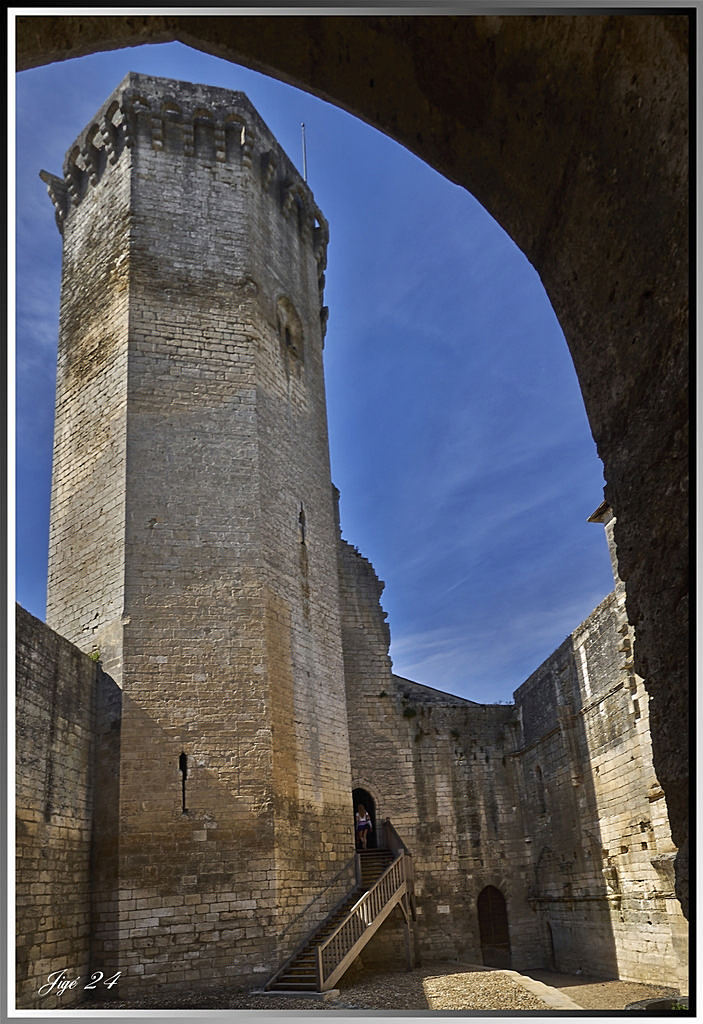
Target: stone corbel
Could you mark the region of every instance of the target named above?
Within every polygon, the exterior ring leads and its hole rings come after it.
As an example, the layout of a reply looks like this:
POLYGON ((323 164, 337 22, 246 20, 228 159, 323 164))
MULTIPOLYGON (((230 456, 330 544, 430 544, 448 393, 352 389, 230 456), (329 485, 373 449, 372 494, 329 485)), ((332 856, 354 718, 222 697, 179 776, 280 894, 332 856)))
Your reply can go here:
POLYGON ((182 132, 184 151, 184 155, 192 157, 194 154, 195 149, 194 134, 194 125, 192 121, 182 122, 182 132))
POLYGON ((82 172, 75 162, 75 156, 73 155, 64 163, 64 179, 67 192, 73 205, 77 205, 80 202, 82 190, 82 172))
POLYGON ((325 269, 327 264, 327 248, 329 240, 329 230, 328 223, 322 214, 320 210, 316 207, 314 211, 314 217, 317 222, 313 229, 313 250, 315 258, 318 264, 318 273, 322 273, 325 269))
POLYGON ((676 852, 670 852, 651 857, 650 862, 657 873, 661 883, 661 889, 658 894, 672 897, 675 893, 675 866, 676 852))
POLYGON ((287 184, 284 186, 283 199, 283 205, 282 207, 284 216, 288 218, 292 214, 294 207, 295 190, 291 184, 287 184))
POLYGON ((118 157, 117 138, 116 139, 117 127, 108 120, 106 118, 101 125, 100 129, 108 159, 109 163, 114 165, 117 161, 118 157))
POLYGON ((163 131, 163 119, 157 115, 152 115, 151 120, 151 136, 152 148, 155 150, 163 150, 164 146, 163 131))
POLYGON ((613 865, 608 865, 602 868, 603 879, 606 887, 606 893, 608 897, 621 895, 620 884, 618 874, 617 867, 613 865))
POLYGON ((122 94, 121 107, 125 134, 124 137, 125 145, 131 148, 136 140, 137 132, 137 118, 140 113, 148 113, 150 107, 147 100, 132 90, 127 90, 122 94))
POLYGON ((215 158, 217 162, 226 162, 226 133, 224 125, 220 123, 216 123, 214 130, 215 158))
POLYGON ((242 165, 247 171, 251 171, 254 147, 254 134, 253 129, 242 126, 242 165))
POLYGON ((87 171, 90 184, 94 186, 98 184, 100 165, 100 155, 99 151, 92 141, 87 140, 81 151, 87 171))
POLYGON ((261 155, 261 164, 262 184, 265 189, 269 189, 276 171, 277 161, 273 152, 267 151, 261 155))
POLYGON ((132 109, 131 105, 125 104, 122 108, 123 123, 124 129, 124 143, 127 148, 132 148, 135 141, 137 132, 136 119, 136 112, 132 109))
POLYGON ((42 169, 39 174, 41 180, 46 184, 49 197, 54 207, 56 223, 60 233, 63 234, 63 223, 68 209, 67 192, 66 185, 64 180, 42 169))

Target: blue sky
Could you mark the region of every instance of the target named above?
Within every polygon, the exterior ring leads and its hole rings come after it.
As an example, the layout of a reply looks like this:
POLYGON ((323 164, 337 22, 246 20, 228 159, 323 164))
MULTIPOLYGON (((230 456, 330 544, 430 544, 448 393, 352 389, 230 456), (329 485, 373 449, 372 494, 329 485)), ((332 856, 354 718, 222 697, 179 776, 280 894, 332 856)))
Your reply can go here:
POLYGON ((66 150, 128 70, 243 90, 293 161, 302 170, 301 121, 306 125, 308 182, 331 227, 325 298, 330 310, 325 359, 333 479, 339 490, 343 536, 369 558, 386 586, 382 601, 391 628, 394 671, 425 684, 485 703, 510 700, 513 692, 613 588, 603 527, 585 521, 602 500, 604 482, 567 345, 536 273, 499 226, 473 199, 388 138, 330 105, 266 77, 174 43, 110 52, 20 73, 16 81, 17 252, 16 429, 16 599, 34 615, 44 617, 61 244, 40 169, 60 174, 66 150))

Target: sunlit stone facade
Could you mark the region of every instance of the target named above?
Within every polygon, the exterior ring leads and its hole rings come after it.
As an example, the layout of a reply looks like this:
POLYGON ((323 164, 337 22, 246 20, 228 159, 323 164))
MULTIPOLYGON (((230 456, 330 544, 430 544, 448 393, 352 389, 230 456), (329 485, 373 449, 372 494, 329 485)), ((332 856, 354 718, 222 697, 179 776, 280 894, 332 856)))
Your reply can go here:
MULTIPOLYGON (((81 988, 37 994, 52 971, 120 973, 116 991, 125 998, 223 984, 261 984, 327 909, 337 873, 353 856, 352 793, 365 793, 377 825, 389 817, 415 861, 416 912, 411 938, 418 958, 565 970, 671 983, 685 989, 685 923, 673 893, 672 846, 664 800, 652 767, 645 691, 634 673, 621 585, 515 693, 515 705, 479 705, 393 675, 381 585, 369 563, 341 538, 330 474, 322 354, 327 312, 323 304, 327 225, 308 188, 241 93, 129 74, 68 152, 62 177, 44 174, 64 242, 47 617, 48 627, 18 610, 18 1006, 64 1007, 84 996, 81 988), (52 909, 68 892, 74 911, 57 916, 52 909)), ((404 963, 399 917, 393 914, 362 954, 364 962, 404 963)))

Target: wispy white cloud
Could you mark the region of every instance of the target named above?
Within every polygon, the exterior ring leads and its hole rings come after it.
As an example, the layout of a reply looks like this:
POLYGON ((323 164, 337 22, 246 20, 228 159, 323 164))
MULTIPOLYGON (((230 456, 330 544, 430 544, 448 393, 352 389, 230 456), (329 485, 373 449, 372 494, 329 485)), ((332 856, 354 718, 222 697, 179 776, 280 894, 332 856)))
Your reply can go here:
POLYGON ((345 537, 371 559, 388 584, 384 602, 388 610, 398 671, 435 686, 463 686, 468 676, 489 688, 481 700, 502 689, 509 694, 549 651, 541 649, 568 634, 581 619, 578 601, 597 591, 579 549, 606 548, 602 536, 582 542, 583 519, 600 502, 602 482, 565 343, 533 269, 476 201, 386 139, 326 104, 263 77, 173 44, 89 57, 18 75, 21 136, 18 231, 22 236, 18 316, 23 340, 16 365, 24 399, 18 410, 25 445, 37 444, 26 473, 25 508, 37 503, 33 479, 48 479, 54 355, 57 330, 60 241, 39 169, 60 173, 65 150, 129 68, 243 89, 295 161, 300 120, 308 125, 310 183, 331 227, 326 299, 331 311, 325 352, 334 479, 342 489, 342 524, 345 537), (42 410, 42 456, 35 410, 42 410))
POLYGON ((594 593, 590 598, 575 600, 568 604, 540 605, 491 624, 482 623, 478 629, 469 622, 464 629, 456 624, 423 631, 403 632, 396 636, 392 633, 391 655, 396 673, 423 683, 479 702, 488 703, 511 699, 512 694, 573 631, 604 596, 594 593))

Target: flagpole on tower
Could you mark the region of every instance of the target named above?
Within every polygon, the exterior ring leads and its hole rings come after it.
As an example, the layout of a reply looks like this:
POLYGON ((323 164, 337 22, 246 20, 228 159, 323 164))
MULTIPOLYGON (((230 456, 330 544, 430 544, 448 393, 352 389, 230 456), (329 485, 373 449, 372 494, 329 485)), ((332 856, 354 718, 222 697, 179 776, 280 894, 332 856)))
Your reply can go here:
POLYGON ((307 160, 306 149, 305 128, 305 124, 301 123, 302 144, 303 158, 303 177, 305 182, 307 183, 307 160))

